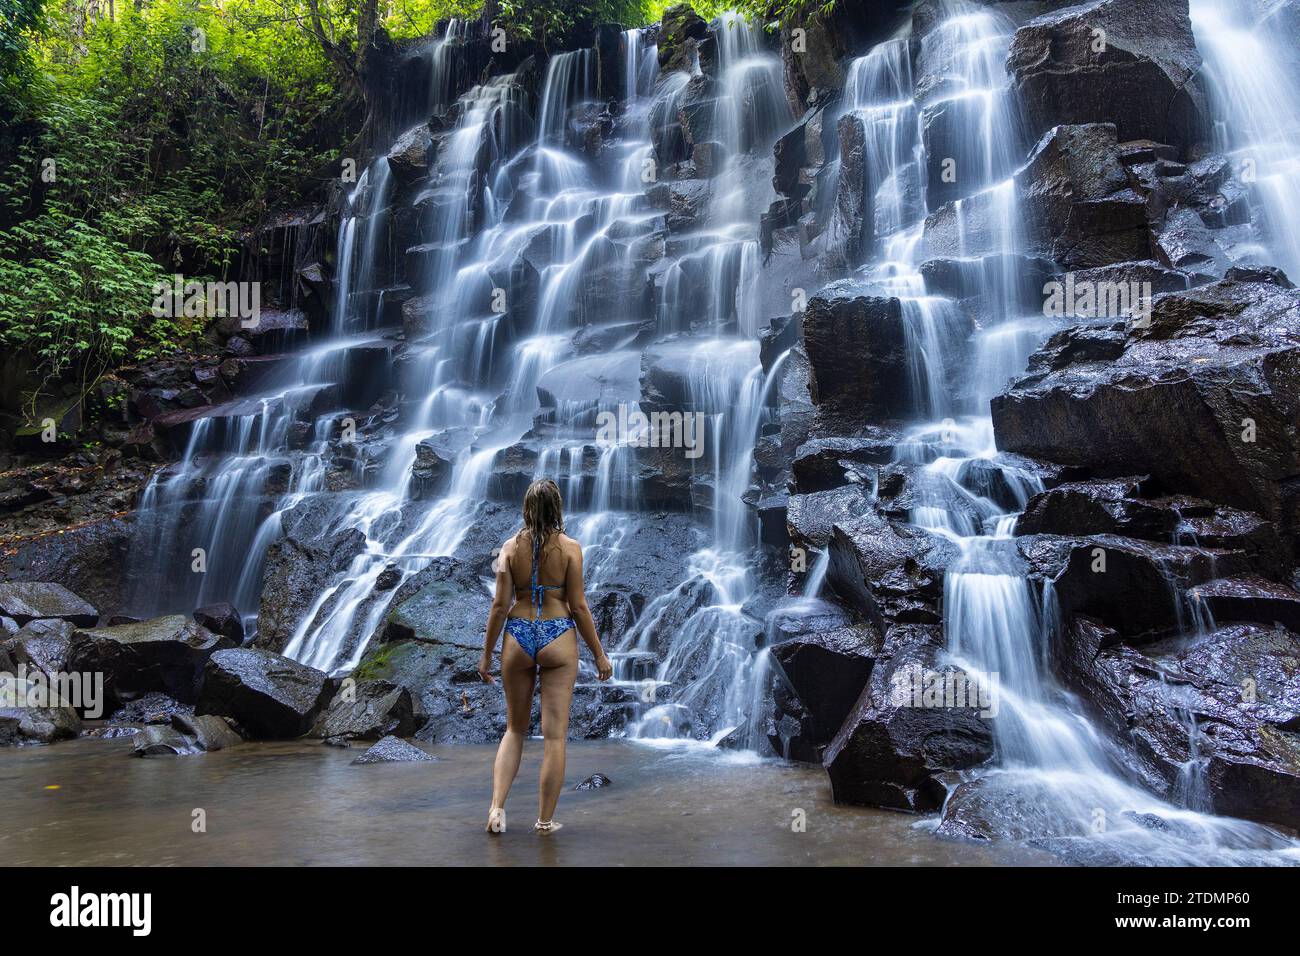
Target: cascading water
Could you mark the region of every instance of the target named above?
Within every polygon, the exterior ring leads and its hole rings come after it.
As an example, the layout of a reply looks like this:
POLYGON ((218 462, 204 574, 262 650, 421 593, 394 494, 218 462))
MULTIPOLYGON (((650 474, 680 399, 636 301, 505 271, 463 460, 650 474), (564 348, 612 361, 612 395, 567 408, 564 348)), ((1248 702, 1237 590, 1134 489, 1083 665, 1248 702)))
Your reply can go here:
POLYGON ((1297 78, 1297 52, 1294 33, 1281 19, 1288 14, 1284 3, 1253 5, 1226 0, 1191 0, 1190 9, 1193 30, 1204 61, 1203 78, 1208 85, 1220 147, 1233 159, 1244 182, 1252 183, 1259 194, 1257 216, 1263 220, 1267 241, 1267 259, 1291 276, 1300 275, 1300 82, 1297 78))
MULTIPOLYGON (((897 65, 897 41, 889 41, 851 65, 850 104, 876 138, 872 183, 879 192, 888 180, 910 175, 919 178, 931 159, 899 132, 910 109, 976 102, 979 108, 961 111, 956 141, 964 145, 957 164, 966 171, 963 196, 954 200, 959 224, 973 195, 989 211, 987 229, 964 231, 961 253, 991 306, 970 340, 969 371, 959 377, 948 352, 962 347, 952 303, 926 293, 917 269, 922 224, 876 219, 878 258, 862 267, 858 280, 879 294, 901 297, 907 326, 915 407, 925 421, 911 429, 897 449, 897 462, 914 468, 920 491, 909 520, 956 545, 959 557, 945 572, 943 607, 948 661, 973 675, 991 675, 999 703, 994 725, 995 766, 974 774, 984 811, 999 820, 998 830, 1011 838, 1028 839, 1095 861, 1182 863, 1269 861, 1267 850, 1290 849, 1291 843, 1267 827, 1203 814, 1197 802, 1175 807, 1131 783, 1121 756, 1081 714, 1079 703, 1051 677, 1047 655, 1056 618, 1053 594, 1032 584, 1011 537, 1016 515, 988 498, 978 473, 996 468, 1021 505, 1043 486, 1020 467, 998 458, 988 402, 1024 364, 1051 327, 1038 302, 1024 300, 1011 262, 1020 250, 1017 203, 1008 145, 1018 142, 1000 57, 1004 53, 1011 26, 989 10, 958 10, 923 39, 920 59, 943 54, 942 67, 930 60, 926 82, 907 92, 898 86, 911 77, 897 65), (1163 830, 1142 824, 1153 817, 1164 821, 1163 830)), ((1195 751, 1183 795, 1195 794, 1195 751)))

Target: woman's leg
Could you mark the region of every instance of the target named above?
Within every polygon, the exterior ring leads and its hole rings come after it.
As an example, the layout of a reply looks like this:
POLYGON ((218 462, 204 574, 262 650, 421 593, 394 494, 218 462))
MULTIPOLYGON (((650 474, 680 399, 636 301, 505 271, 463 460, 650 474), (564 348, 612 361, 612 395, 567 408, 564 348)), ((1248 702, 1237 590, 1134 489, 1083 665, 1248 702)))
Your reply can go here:
POLYGON ((540 776, 539 809, 538 820, 548 821, 552 819, 563 783, 565 770, 567 733, 572 696, 578 670, 578 651, 576 630, 570 629, 542 649, 538 656, 541 686, 541 719, 544 742, 544 753, 540 776))
POLYGON ((503 637, 501 672, 507 711, 507 727, 499 746, 494 763, 492 807, 503 807, 518 770, 522 754, 523 742, 529 728, 537 667, 532 659, 507 632, 503 637))

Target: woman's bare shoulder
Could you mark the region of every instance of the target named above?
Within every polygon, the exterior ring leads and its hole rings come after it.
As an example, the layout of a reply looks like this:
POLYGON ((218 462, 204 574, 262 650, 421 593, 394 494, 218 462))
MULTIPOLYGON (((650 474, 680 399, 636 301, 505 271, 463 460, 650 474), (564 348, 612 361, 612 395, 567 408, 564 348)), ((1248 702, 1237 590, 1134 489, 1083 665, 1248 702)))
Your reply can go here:
POLYGON ((582 547, 578 541, 564 533, 560 534, 560 542, 566 554, 573 556, 581 556, 582 552, 582 547))

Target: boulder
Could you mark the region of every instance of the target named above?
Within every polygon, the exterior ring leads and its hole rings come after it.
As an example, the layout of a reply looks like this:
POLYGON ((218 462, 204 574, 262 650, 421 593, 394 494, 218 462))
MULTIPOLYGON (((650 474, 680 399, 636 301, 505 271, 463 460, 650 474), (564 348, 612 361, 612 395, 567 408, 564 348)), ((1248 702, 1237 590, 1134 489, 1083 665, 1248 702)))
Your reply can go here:
POLYGON ((0 674, 0 746, 30 743, 49 743, 76 737, 81 729, 81 721, 75 708, 61 696, 56 687, 41 679, 32 679, 6 672, 0 674))
POLYGON ((926 697, 925 688, 955 681, 958 670, 939 663, 939 637, 935 628, 919 642, 904 646, 874 669, 867 687, 823 755, 835 802, 880 806, 916 812, 930 812, 941 807, 948 792, 940 777, 950 772, 972 769, 988 760, 993 754, 992 724, 978 706, 966 706, 965 700, 926 697))
POLYGON ((1287 531, 1297 523, 1291 477, 1300 472, 1300 442, 1293 426, 1300 411, 1300 392, 1294 385, 1300 375, 1300 293, 1269 282, 1233 280, 1155 298, 1148 327, 1057 334, 1031 359, 1029 372, 992 400, 991 407, 998 448, 1062 464, 1087 466, 1095 475, 1148 473, 1168 491, 1186 493, 1259 514, 1287 531))
POLYGON ((428 125, 423 123, 401 134, 386 155, 391 173, 399 183, 409 183, 427 175, 431 167, 434 154, 434 141, 428 125))
POLYGON ((1202 97, 1194 78, 1202 65, 1188 16, 1188 0, 1094 0, 1046 13, 1016 30, 1006 63, 1031 134, 1037 135, 1060 123, 1117 122, 1122 140, 1149 139, 1184 149, 1204 133, 1202 97))
POLYGON ((812 400, 826 416, 857 423, 903 418, 912 410, 906 335, 899 299, 856 294, 836 285, 810 299, 803 320, 803 342, 811 371, 809 387, 812 400))
POLYGON ((396 762, 426 762, 438 759, 418 747, 395 736, 385 736, 364 753, 353 760, 352 765, 361 765, 396 762))
POLYGON ((182 615, 171 615, 134 623, 76 631, 71 639, 67 663, 68 671, 103 675, 105 694, 110 701, 120 701, 139 693, 158 691, 182 702, 191 703, 197 699, 204 669, 214 652, 235 646, 228 637, 213 633, 182 615))
POLYGON ((13 620, 20 626, 39 619, 59 619, 68 621, 80 627, 93 627, 100 616, 95 608, 60 584, 51 582, 0 582, 0 613, 13 620))
POLYGON ((804 728, 824 744, 844 722, 866 686, 881 645, 879 633, 869 625, 850 625, 827 630, 797 635, 773 646, 770 651, 781 672, 815 723, 815 727, 804 728))
POLYGON ((877 466, 887 464, 893 459, 894 451, 899 435, 884 429, 868 427, 862 437, 831 437, 811 439, 796 450, 792 464, 792 472, 797 489, 801 492, 823 491, 852 482, 863 482, 877 466))
POLYGON ((299 737, 308 732, 332 696, 333 689, 325 673, 269 651, 253 648, 222 649, 213 654, 205 667, 202 689, 195 707, 195 715, 213 714, 230 718, 251 735, 260 739, 287 739, 299 737))
POLYGON ((242 617, 236 608, 228 602, 219 602, 196 609, 192 614, 195 622, 213 633, 226 637, 236 646, 242 643, 244 638, 244 629, 242 617))
POLYGON ((1110 632, 1077 618, 1069 639, 1083 646, 1063 667, 1063 680, 1087 699, 1094 713, 1126 748, 1146 784, 1168 798, 1216 813, 1296 828, 1300 822, 1300 637, 1283 627, 1235 623, 1198 635, 1168 639, 1138 650, 1108 638, 1110 632))
POLYGON ((311 736, 330 739, 337 738, 352 740, 376 740, 389 735, 408 737, 415 733, 417 725, 410 693, 406 688, 386 681, 370 680, 357 682, 351 688, 346 684, 333 699, 311 732, 311 736))
POLYGON ((1193 603, 1197 587, 1221 575, 1245 570, 1245 559, 1240 553, 1217 551, 1196 547, 1154 543, 1109 535, 1099 535, 1069 543, 1063 568, 1055 578, 1052 587, 1064 615, 1083 614, 1103 621, 1130 641, 1144 640, 1189 621, 1195 607, 1182 595, 1190 590, 1193 603))
POLYGON ((835 524, 829 541, 830 559, 827 576, 828 585, 854 610, 884 630, 892 623, 937 624, 940 620, 938 606, 942 596, 944 570, 958 559, 959 549, 951 541, 912 526, 892 524, 876 512, 867 513, 835 524))
POLYGON ((660 71, 664 73, 672 71, 689 71, 695 59, 698 43, 708 35, 709 30, 708 23, 691 9, 690 4, 680 3, 666 9, 662 15, 657 50, 660 71))

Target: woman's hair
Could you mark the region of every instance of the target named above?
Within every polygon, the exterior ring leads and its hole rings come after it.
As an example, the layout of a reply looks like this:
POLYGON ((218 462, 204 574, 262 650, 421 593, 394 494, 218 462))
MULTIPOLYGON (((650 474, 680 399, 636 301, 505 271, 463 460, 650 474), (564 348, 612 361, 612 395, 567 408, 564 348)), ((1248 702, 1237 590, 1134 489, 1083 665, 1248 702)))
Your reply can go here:
POLYGON ((534 547, 539 549, 545 545, 553 532, 564 532, 562 498, 558 486, 555 481, 549 478, 542 478, 531 483, 525 494, 523 504, 524 529, 528 531, 534 547))

